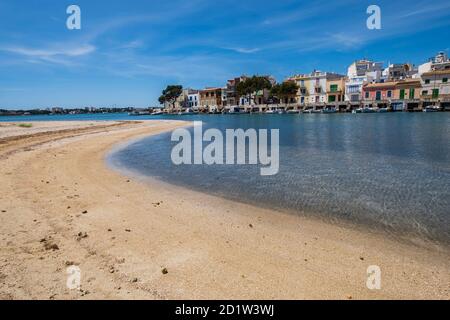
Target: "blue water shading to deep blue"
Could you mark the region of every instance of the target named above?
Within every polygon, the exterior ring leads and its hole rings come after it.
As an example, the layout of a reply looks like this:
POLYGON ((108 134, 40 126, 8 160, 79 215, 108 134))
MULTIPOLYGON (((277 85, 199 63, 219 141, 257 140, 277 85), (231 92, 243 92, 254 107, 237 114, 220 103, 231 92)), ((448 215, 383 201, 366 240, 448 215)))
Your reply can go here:
POLYGON ((221 130, 236 128, 280 129, 280 170, 277 176, 261 177, 258 166, 240 165, 227 166, 187 165, 174 166, 170 158, 171 150, 175 143, 170 141, 170 133, 147 138, 136 142, 112 154, 109 159, 113 165, 129 169, 140 175, 154 177, 173 184, 239 201, 299 214, 316 216, 333 222, 350 221, 385 230, 394 234, 408 234, 442 242, 450 242, 450 113, 422 114, 403 113, 399 114, 381 114, 293 115, 232 115, 169 117, 171 119, 202 120, 204 128, 217 128, 221 130))
POLYGON ((100 114, 0 117, 0 121, 48 121, 172 119, 204 121, 204 128, 233 129, 237 128, 280 129, 280 173, 271 177, 261 177, 258 166, 173 166, 170 157, 171 150, 175 143, 171 142, 169 133, 143 139, 111 155, 109 160, 115 165, 135 172, 140 175, 154 177, 173 184, 235 200, 303 215, 313 215, 332 222, 350 221, 385 230, 394 234, 407 233, 429 239, 450 243, 450 113, 390 113, 386 114, 284 115, 227 115, 131 117, 126 114, 100 114))

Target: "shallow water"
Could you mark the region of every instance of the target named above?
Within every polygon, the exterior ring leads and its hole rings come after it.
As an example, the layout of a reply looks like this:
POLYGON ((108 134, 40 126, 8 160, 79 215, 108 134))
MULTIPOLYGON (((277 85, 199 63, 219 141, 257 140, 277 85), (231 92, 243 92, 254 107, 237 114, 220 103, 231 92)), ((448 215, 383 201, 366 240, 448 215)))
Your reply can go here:
POLYGON ((280 129, 280 170, 278 175, 265 177, 259 175, 259 166, 239 165, 228 166, 186 165, 174 166, 170 160, 171 148, 176 144, 170 141, 170 133, 140 140, 111 155, 109 160, 113 165, 126 168, 144 176, 155 177, 170 183, 236 200, 299 214, 309 214, 331 221, 348 221, 360 223, 373 228, 380 228, 394 234, 409 234, 450 244, 450 113, 423 114, 399 113, 395 114, 276 115, 200 116, 176 117, 185 120, 204 120, 204 129, 212 127, 222 130, 236 128, 271 128, 280 129))

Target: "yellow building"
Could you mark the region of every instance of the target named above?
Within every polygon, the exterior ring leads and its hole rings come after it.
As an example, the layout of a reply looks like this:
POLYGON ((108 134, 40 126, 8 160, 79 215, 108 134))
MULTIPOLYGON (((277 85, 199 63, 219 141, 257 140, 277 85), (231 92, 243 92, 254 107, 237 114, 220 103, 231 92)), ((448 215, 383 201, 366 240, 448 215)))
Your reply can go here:
POLYGON ((345 85, 346 79, 347 78, 343 77, 338 79, 333 79, 327 80, 327 102, 330 103, 343 102, 345 99, 345 85))

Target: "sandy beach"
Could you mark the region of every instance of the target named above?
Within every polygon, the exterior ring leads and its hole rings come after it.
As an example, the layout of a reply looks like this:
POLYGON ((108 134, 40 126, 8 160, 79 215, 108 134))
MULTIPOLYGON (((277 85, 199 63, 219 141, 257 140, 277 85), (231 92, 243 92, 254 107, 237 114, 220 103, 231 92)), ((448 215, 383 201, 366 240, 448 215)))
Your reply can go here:
POLYGON ((450 249, 430 244, 416 244, 396 241, 384 235, 258 208, 154 181, 142 181, 107 168, 104 156, 118 144, 136 138, 160 133, 189 123, 172 121, 88 122, 33 122, 31 127, 8 123, 0 123, 0 299, 450 299, 450 249), (366 285, 367 268, 372 265, 380 266, 382 273, 381 290, 369 290, 366 285), (74 265, 81 269, 81 290, 67 289, 67 268, 74 265))

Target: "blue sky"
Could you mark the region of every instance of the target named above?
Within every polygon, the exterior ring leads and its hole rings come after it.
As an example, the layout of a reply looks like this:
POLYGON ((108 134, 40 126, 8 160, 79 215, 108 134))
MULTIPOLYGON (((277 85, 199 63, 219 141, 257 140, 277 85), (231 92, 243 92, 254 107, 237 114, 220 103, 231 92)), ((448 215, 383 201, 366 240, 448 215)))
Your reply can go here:
POLYGON ((344 0, 340 1, 267 0, 189 0, 144 1, 140 0, 115 1, 55 0, 0 0, 0 108, 26 108, 60 106, 64 107, 89 106, 144 106, 155 105, 162 89, 166 84, 179 83, 186 87, 223 86, 228 78, 244 74, 270 74, 281 80, 292 74, 309 72, 315 69, 345 73, 348 65, 356 59, 366 57, 377 61, 422 63, 437 52, 450 48, 450 1, 391 1, 344 0), (372 4, 380 5, 382 12, 382 30, 370 30, 366 29, 367 7, 372 4), (66 26, 66 9, 71 3, 81 7, 82 30, 68 30, 66 26))

